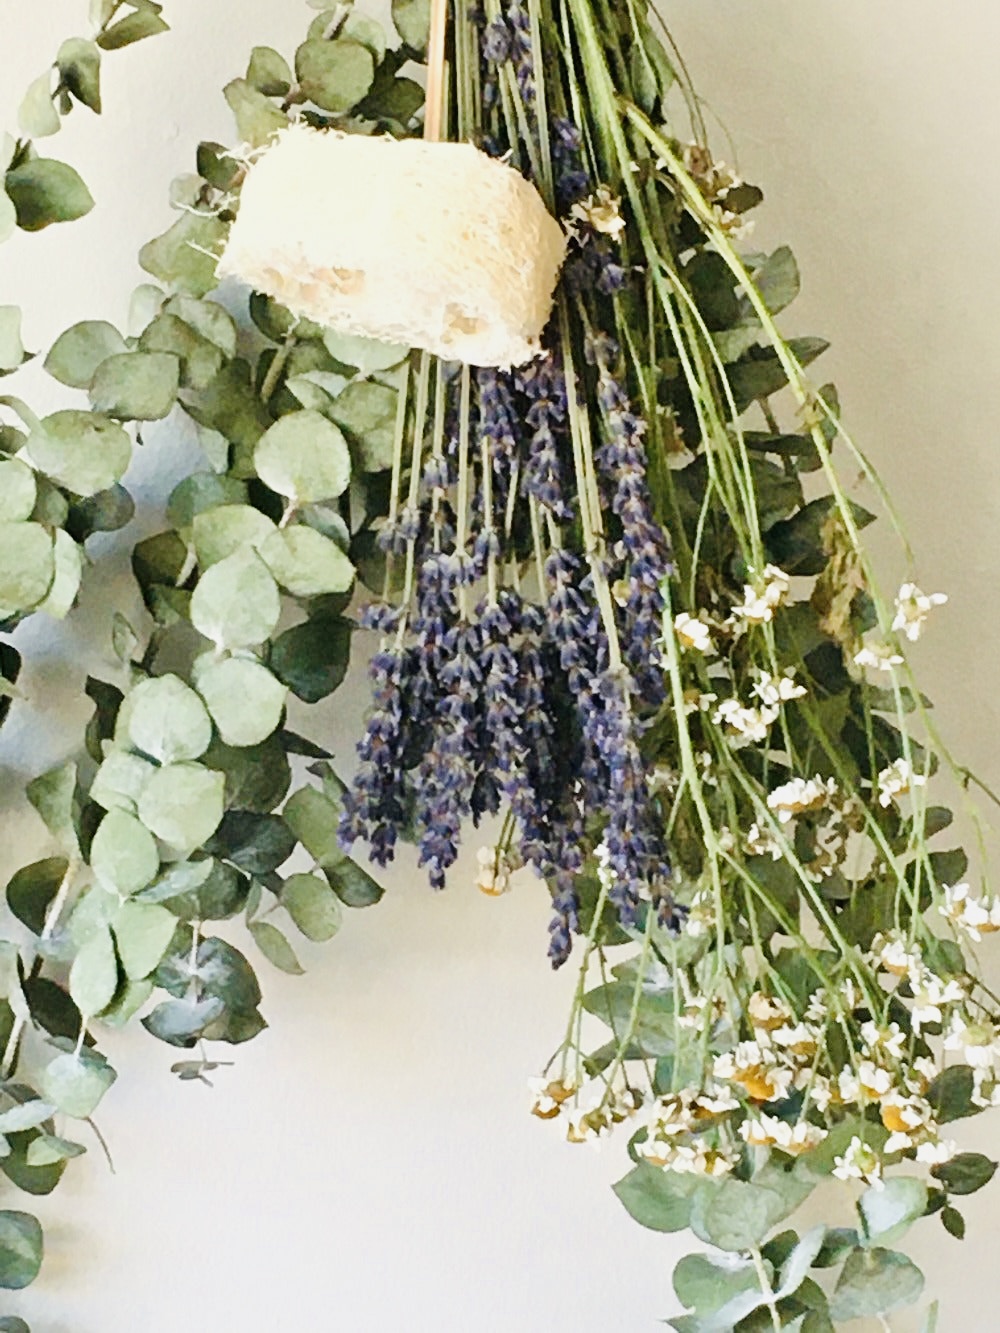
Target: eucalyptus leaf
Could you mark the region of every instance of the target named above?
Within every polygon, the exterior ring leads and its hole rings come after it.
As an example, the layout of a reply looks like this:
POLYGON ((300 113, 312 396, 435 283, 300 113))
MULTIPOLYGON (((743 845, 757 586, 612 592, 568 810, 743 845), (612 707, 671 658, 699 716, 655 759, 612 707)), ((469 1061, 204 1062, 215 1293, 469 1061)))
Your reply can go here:
POLYGON ((333 358, 344 365, 354 367, 365 375, 393 368, 401 363, 409 353, 409 348, 400 344, 394 344, 371 338, 362 337, 328 329, 323 331, 323 343, 333 358))
POLYGON ((26 358, 26 354, 22 341, 21 333, 22 313, 17 305, 0 305, 0 375, 13 371, 22 365, 26 358))
POLYGON ((120 959, 127 978, 133 981, 144 979, 159 965, 171 942, 176 926, 176 918, 167 908, 152 903, 128 901, 121 905, 112 926, 120 959))
POLYGON ((164 312, 180 320, 198 335, 220 351, 223 357, 229 360, 236 356, 238 335, 236 323, 228 311, 217 301, 210 298, 199 299, 179 292, 168 299, 163 308, 164 312))
POLYGON ((176 762, 160 767, 145 786, 139 799, 137 813, 142 822, 150 831, 176 851, 190 852, 208 840, 219 826, 224 812, 224 778, 222 774, 196 763, 176 762))
POLYGON ((200 567, 204 570, 246 546, 260 547, 269 536, 277 531, 274 521, 249 504, 233 503, 219 505, 195 516, 192 527, 193 540, 200 567))
POLYGON ((96 930, 76 954, 69 974, 69 990, 71 997, 84 1017, 89 1018, 101 1012, 112 1000, 118 984, 118 969, 113 938, 109 929, 104 927, 96 930))
POLYGON ((707 1181, 693 1194, 690 1227, 699 1238, 727 1251, 738 1251, 758 1247, 776 1222, 786 1213, 785 1201, 779 1192, 733 1178, 725 1178, 719 1181, 707 1181))
POLYGON ((254 921, 249 924, 250 933, 261 952, 279 970, 292 975, 302 975, 304 970, 301 966, 289 942, 279 929, 267 922, 254 921))
POLYGON ((296 73, 300 88, 306 97, 322 110, 337 114, 347 113, 364 98, 371 87, 375 73, 375 63, 371 50, 358 42, 347 39, 339 39, 334 41, 308 40, 298 48, 295 59, 296 73))
POLYGON ((384 894, 384 890, 370 874, 349 857, 345 856, 334 865, 323 866, 325 876, 334 892, 346 906, 359 909, 377 904, 384 894))
POLYGON ((153 352, 171 355, 179 361, 179 383, 182 387, 202 390, 208 387, 223 365, 223 354, 216 346, 177 316, 168 312, 162 312, 144 329, 138 345, 142 352, 153 352))
POLYGON ((153 1035, 170 1045, 187 1048, 194 1045, 207 1026, 218 1019, 225 1012, 225 1005, 222 999, 214 996, 208 996, 199 1000, 175 999, 162 1002, 141 1020, 143 1027, 153 1035))
POLYGON ((274 135, 288 126, 288 118, 268 98, 245 79, 234 79, 224 88, 224 95, 234 115, 239 138, 251 147, 261 147, 274 135))
MULTIPOLYGON (((196 518, 219 508, 231 506, 242 506, 247 500, 247 490, 244 483, 227 476, 221 476, 213 472, 195 472, 179 482, 170 495, 167 507, 167 522, 176 529, 192 529, 196 518)), ((207 563, 200 554, 199 563, 207 563)), ((232 553, 227 549, 224 554, 232 553)))
POLYGON ((278 583, 293 596, 305 598, 349 591, 353 583, 355 572, 350 560, 334 542, 307 526, 297 525, 272 532, 259 546, 260 555, 278 583))
POLYGON ((305 937, 315 942, 325 942, 334 937, 340 928, 342 917, 341 904, 325 880, 318 875, 304 874, 294 874, 287 879, 282 888, 280 901, 299 930, 305 937))
POLYGON ((167 416, 175 403, 179 385, 180 363, 177 356, 161 351, 134 351, 108 357, 98 366, 90 390, 91 403, 94 409, 114 418, 143 421, 159 420, 167 416))
MULTIPOLYGON (((64 1138, 48 1134, 43 1134, 31 1141, 27 1151, 27 1161, 30 1166, 44 1166, 71 1159, 86 1153, 84 1146, 64 1138)), ((4 1324, 0 1323, 0 1333, 4 1324)))
POLYGON ((101 884, 123 896, 128 896, 141 890, 153 881, 159 869, 160 857, 152 834, 136 817, 121 809, 113 809, 107 813, 97 829, 91 847, 91 866, 101 884))
POLYGON ((270 669, 299 698, 308 703, 318 702, 336 690, 345 678, 350 660, 352 623, 339 616, 312 618, 285 631, 272 644, 269 660, 270 669))
POLYGON ((344 854, 338 843, 337 837, 340 809, 325 793, 311 785, 299 789, 290 796, 283 810, 283 818, 292 832, 319 865, 335 865, 344 859, 344 854))
POLYGON ((253 550, 238 551, 218 562, 203 574, 191 598, 190 615, 195 628, 222 649, 238 649, 260 644, 269 638, 279 619, 281 607, 278 587, 266 565, 253 550))
POLYGON ((830 1313, 835 1321, 886 1314, 918 1299, 924 1287, 924 1276, 912 1261, 900 1253, 882 1248, 854 1251, 847 1259, 830 1302, 830 1313))
POLYGON ((160 17, 161 5, 153 3, 143 3, 132 12, 102 31, 97 39, 99 46, 105 50, 118 49, 169 30, 169 25, 160 17))
POLYGON ((712 1255, 696 1253, 685 1255, 677 1264, 673 1273, 674 1291, 680 1301, 701 1317, 710 1316, 719 1310, 738 1294, 750 1291, 760 1296, 760 1288, 755 1266, 750 1260, 724 1254, 712 1255))
POLYGON ((224 743, 232 747, 253 746, 261 743, 277 729, 285 706, 287 688, 265 667, 258 662, 239 658, 229 658, 198 672, 197 686, 224 743))
POLYGON ((165 285, 192 296, 202 297, 216 286, 216 264, 228 231, 227 224, 212 215, 201 213, 183 213, 165 233, 143 246, 139 257, 141 266, 165 285))
POLYGON ((43 526, 32 522, 0 522, 0 621, 34 608, 45 598, 51 586, 55 571, 53 538, 43 526))
POLYGON ((6 191, 15 208, 18 226, 27 231, 37 231, 55 223, 75 220, 87 214, 94 207, 94 200, 79 174, 71 166, 53 159, 36 158, 25 161, 7 172, 5 182, 6 191))
POLYGON ((405 45, 417 53, 426 51, 429 42, 430 24, 430 0, 392 0, 391 14, 394 25, 405 45))
POLYGON ((354 451, 354 456, 361 470, 368 472, 390 469, 393 462, 398 395, 394 390, 370 381, 350 383, 330 406, 330 417, 344 432, 354 451))
POLYGON ((57 338, 45 359, 44 368, 55 379, 74 388, 89 389, 97 369, 108 357, 126 352, 126 344, 117 329, 107 321, 82 321, 72 326, 57 338))
POLYGON ((92 1115, 105 1094, 115 1081, 117 1074, 104 1058, 95 1052, 84 1049, 78 1054, 70 1052, 59 1054, 43 1068, 40 1078, 40 1090, 47 1100, 53 1103, 62 1112, 75 1118, 85 1119, 92 1115))
POLYGON ((229 861, 238 868, 254 875, 264 875, 277 869, 291 854, 295 846, 296 839, 282 818, 276 815, 254 813, 242 810, 234 810, 226 813, 220 826, 206 850, 229 861))
POLYGON ((102 109, 100 87, 101 53, 95 42, 81 38, 70 38, 62 43, 58 52, 56 62, 62 82, 76 100, 99 115, 102 109))
POLYGON ((317 412, 308 410, 285 415, 267 430, 256 445, 254 459, 258 475, 273 490, 297 504, 336 498, 346 489, 350 478, 350 456, 347 444, 340 429, 317 412))
POLYGON ((90 788, 90 799, 106 810, 119 808, 135 815, 140 795, 157 769, 153 763, 139 755, 120 749, 110 749, 96 774, 90 788))
POLYGON ((131 444, 128 436, 120 425, 98 414, 71 409, 57 412, 45 418, 29 436, 26 450, 35 466, 69 490, 80 496, 92 496, 113 486, 124 474, 131 459, 131 444))
POLYGON ((69 868, 69 860, 64 857, 50 857, 35 862, 18 870, 9 881, 6 890, 7 903, 13 915, 35 935, 42 935, 47 912, 69 868))
POLYGON ((66 531, 58 530, 54 533, 53 542, 54 572, 53 579, 46 596, 38 605, 38 610, 58 619, 64 619, 75 605, 82 581, 83 567, 83 554, 81 548, 66 531))
POLYGON ((255 46, 252 50, 246 77, 246 81, 260 93, 267 97, 284 97, 288 94, 293 76, 290 68, 282 56, 272 48, 264 46, 255 46))
POLYGON ((668 1233, 685 1230, 689 1225, 691 1209, 691 1198, 696 1182, 679 1174, 665 1171, 646 1162, 641 1162, 613 1186, 614 1193, 633 1219, 649 1229, 668 1233))
POLYGON ((212 736, 212 724, 206 708, 196 692, 176 675, 168 674, 141 681, 129 694, 119 715, 116 734, 123 732, 138 750, 165 764, 198 759, 209 746, 212 736))
POLYGON ((27 796, 50 832, 66 846, 76 849, 76 814, 75 797, 77 777, 77 765, 70 761, 48 771, 28 784, 27 796))
POLYGON ((35 506, 37 489, 34 471, 21 460, 16 458, 0 460, 0 523, 19 523, 29 519, 35 506))
POLYGON ((17 1210, 1 1210, 0 1215, 0 1289, 18 1290, 29 1286, 36 1278, 40 1269, 44 1250, 42 1229, 37 1219, 31 1215, 17 1210))
POLYGON ((32 81, 26 91, 18 109, 18 123, 21 130, 29 137, 35 139, 51 136, 59 131, 61 124, 60 116, 53 97, 52 69, 47 69, 44 73, 32 81))
POLYGON ((927 1203, 927 1188, 924 1182, 914 1177, 896 1176, 866 1190, 858 1200, 858 1209, 863 1222, 865 1238, 869 1244, 881 1242, 888 1245, 900 1240, 915 1220, 924 1214, 927 1203))
POLYGON ((958 1154, 946 1162, 932 1168, 932 1174, 951 1195, 966 1195, 977 1191, 992 1180, 999 1164, 983 1154, 972 1152, 958 1154))
POLYGON ((38 1127, 51 1118, 55 1109, 51 1104, 36 1098, 22 1103, 17 1103, 9 1108, 0 1112, 0 1134, 4 1135, 38 1127))

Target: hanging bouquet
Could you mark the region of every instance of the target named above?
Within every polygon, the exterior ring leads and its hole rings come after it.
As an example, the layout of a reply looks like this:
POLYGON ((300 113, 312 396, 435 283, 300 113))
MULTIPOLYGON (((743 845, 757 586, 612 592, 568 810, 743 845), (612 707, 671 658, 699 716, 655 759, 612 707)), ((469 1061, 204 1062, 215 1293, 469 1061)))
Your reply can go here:
MULTIPOLYGON (((91 681, 87 757, 36 779, 27 792, 60 846, 12 878, 6 900, 28 936, 2 943, 3 1171, 16 1186, 44 1193, 83 1146, 55 1127, 56 1114, 88 1121, 116 1075, 96 1045, 98 1026, 131 1020, 192 1055, 174 1066, 181 1078, 204 1078, 219 1062, 204 1043, 247 1041, 264 1027, 255 970, 209 923, 242 915, 260 952, 282 970, 301 970, 276 911, 313 941, 336 934, 342 909, 376 903, 382 890, 350 851, 386 866, 400 840, 415 843, 432 885, 443 889, 467 824, 490 818, 499 835, 480 855, 479 888, 497 895, 527 866, 551 891, 550 962, 579 972, 565 1036, 533 1085, 533 1113, 576 1144, 616 1136, 632 1162, 615 1192, 642 1225, 694 1234, 712 1249, 683 1258, 675 1272, 679 1333, 789 1328, 814 1333, 918 1301, 924 1277, 896 1245, 914 1220, 933 1212, 954 1237, 965 1230, 955 1199, 989 1182, 997 1164, 958 1147, 951 1124, 996 1103, 997 1008, 971 947, 1000 927, 1000 906, 945 839, 953 814, 931 792, 975 785, 940 740, 905 655, 943 599, 909 580, 887 601, 859 536, 878 510, 900 532, 877 474, 840 424, 836 391, 806 377, 823 340, 784 337, 775 320, 799 290, 792 252, 755 253, 747 240, 760 192, 712 155, 695 91, 661 21, 646 0, 487 0, 480 8, 395 0, 400 46, 351 5, 319 13, 291 66, 266 47, 226 89, 242 145, 201 144, 195 175, 174 184, 178 221, 141 252, 153 284, 137 292, 132 333, 90 320, 63 333, 44 363, 56 380, 89 393, 89 408, 39 417, 19 398, 0 397, 0 604, 9 629, 28 614, 71 612, 89 534, 129 521, 127 422, 159 420, 179 406, 198 428, 206 463, 171 494, 164 532, 137 544, 133 564, 153 627, 140 635, 115 617, 120 681, 91 681), (380 191, 412 189, 428 204, 379 304, 377 245, 356 225, 352 265, 336 259, 321 196, 368 189, 357 168, 329 181, 317 169, 367 153, 380 191), (353 608, 374 639, 371 709, 349 783, 324 747, 287 727, 288 696, 314 704, 338 687, 347 669, 353 608), (856 1186, 856 1213, 801 1233, 783 1223, 832 1176, 856 1186), (244 333, 213 293, 219 269, 254 279, 244 333), (316 164, 299 197, 276 190, 281 158, 316 164), (484 228, 506 208, 523 221, 491 249, 484 228), (282 869, 298 843, 315 862, 309 874, 282 869), (427 105, 407 66, 428 60, 427 105), (292 792, 295 756, 313 761, 292 792), (454 172, 478 183, 463 200, 454 172)), ((95 42, 73 39, 24 103, 30 133, 52 133, 74 99, 99 110, 99 51, 158 31, 158 6, 104 4, 95 42)), ((90 206, 84 183, 25 139, 7 143, 0 230, 72 219, 90 206)), ((41 1264, 41 1230, 28 1213, 0 1212, 0 1286, 26 1286, 41 1264)), ((0 309, 0 367, 13 373, 23 358, 16 312, 0 309)), ((16 693, 18 653, 3 643, 4 707, 16 693)))

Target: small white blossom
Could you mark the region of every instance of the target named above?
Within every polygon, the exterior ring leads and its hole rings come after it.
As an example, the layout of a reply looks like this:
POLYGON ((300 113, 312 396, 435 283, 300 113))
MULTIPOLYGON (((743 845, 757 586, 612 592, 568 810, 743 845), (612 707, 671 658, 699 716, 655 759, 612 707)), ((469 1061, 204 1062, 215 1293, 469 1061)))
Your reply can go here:
POLYGON ((794 1125, 763 1113, 757 1118, 748 1118, 741 1123, 739 1132, 747 1143, 756 1146, 773 1146, 795 1157, 817 1146, 827 1136, 827 1131, 806 1121, 800 1121, 794 1125))
POLYGON ((910 641, 915 641, 919 638, 928 615, 934 607, 945 604, 948 600, 947 595, 939 593, 925 595, 914 583, 906 583, 901 586, 896 599, 896 614, 892 623, 892 629, 903 632, 910 641))
POLYGON ((863 668, 867 667, 877 670, 888 672, 903 664, 904 658, 893 648, 884 644, 871 644, 860 649, 854 656, 853 660, 856 665, 863 668))
POLYGON ((825 805, 836 792, 836 782, 832 779, 824 780, 818 776, 811 779, 795 778, 773 790, 767 797, 768 808, 776 813, 780 822, 787 823, 796 815, 818 809, 825 805))
POLYGON ((508 850, 491 847, 482 847, 477 851, 478 873, 475 883, 477 888, 488 896, 501 896, 510 890, 510 876, 520 864, 508 850))
POLYGON ((972 1022, 965 1016, 953 1011, 950 1020, 949 1028, 943 1043, 945 1050, 961 1050, 966 1064, 976 1069, 991 1070, 996 1057, 1000 1052, 1000 1038, 992 1023, 982 1022, 972 1022))
POLYGON ((736 698, 724 699, 711 719, 717 724, 726 725, 732 734, 742 743, 759 742, 766 739, 771 725, 778 716, 778 708, 744 708, 736 698))
POLYGON ((771 855, 772 860, 779 860, 783 854, 781 846, 767 828, 761 829, 755 821, 747 832, 744 845, 747 852, 753 856, 771 855))
POLYGON ((626 222, 620 211, 620 200, 612 194, 608 187, 601 185, 597 191, 586 199, 573 205, 570 216, 570 229, 574 231, 573 224, 582 223, 599 233, 610 236, 614 241, 618 241, 626 226, 626 222))
POLYGON ((921 964, 921 957, 919 953, 912 950, 898 931, 876 934, 872 941, 869 957, 879 966, 897 977, 902 977, 921 964))
POLYGON ((970 887, 966 882, 944 888, 945 903, 937 909, 958 927, 973 941, 980 942, 983 933, 993 933, 1000 930, 1000 899, 992 898, 988 904, 982 900, 970 896, 970 887))
POLYGON ((684 692, 684 712, 686 716, 698 713, 707 713, 718 700, 718 696, 710 692, 701 692, 695 688, 684 692))
POLYGON ((940 1165, 952 1159, 958 1151, 958 1144, 952 1139, 929 1139, 919 1145, 916 1151, 916 1160, 930 1166, 940 1165))
POLYGON ((779 676, 774 677, 764 670, 751 690, 767 707, 775 707, 782 703, 807 695, 807 691, 804 686, 796 683, 793 671, 789 670, 779 676))
POLYGON ((925 1025, 941 1023, 943 1019, 943 1008, 965 999, 965 993, 958 981, 950 977, 946 982, 920 963, 910 969, 908 977, 912 993, 911 1023, 915 1031, 919 1033, 925 1025))
POLYGON ((877 1188, 882 1187, 882 1163, 876 1151, 855 1135, 842 1156, 837 1156, 832 1174, 841 1180, 859 1179, 877 1188))
POLYGON ((772 620, 776 609, 782 605, 790 589, 790 579, 788 574, 776 566, 768 564, 764 569, 758 585, 744 584, 743 603, 732 608, 732 617, 752 625, 764 624, 772 620))
POLYGON ((897 1023, 893 1022, 885 1029, 870 1021, 863 1024, 861 1028, 861 1036, 865 1046, 866 1054, 883 1053, 898 1061, 902 1056, 908 1035, 902 1031, 897 1023))
POLYGON ((913 787, 924 785, 927 780, 926 775, 914 773, 909 763, 903 758, 899 758, 878 774, 878 803, 884 808, 888 808, 894 800, 910 792, 913 787))
POLYGON ((693 617, 688 612, 682 612, 674 617, 674 632, 682 648, 708 654, 714 651, 714 644, 711 636, 710 627, 700 619, 693 617))
POLYGON ((769 996, 759 990, 750 995, 747 1005, 747 1015, 754 1028, 766 1031, 772 1031, 785 1026, 792 1018, 792 1012, 786 1003, 779 998, 769 996))

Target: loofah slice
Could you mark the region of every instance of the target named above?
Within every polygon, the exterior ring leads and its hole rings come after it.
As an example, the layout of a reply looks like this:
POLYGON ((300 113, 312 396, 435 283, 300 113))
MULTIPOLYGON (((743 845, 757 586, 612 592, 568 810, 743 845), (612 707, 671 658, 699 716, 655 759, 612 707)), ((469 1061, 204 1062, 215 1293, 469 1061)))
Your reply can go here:
POLYGON ((353 136, 296 125, 283 132, 250 169, 243 186, 239 212, 219 266, 219 276, 235 276, 282 302, 294 313, 343 332, 426 349, 446 359, 487 367, 523 364, 537 353, 566 246, 565 235, 535 190, 516 170, 487 156, 472 145, 353 136))

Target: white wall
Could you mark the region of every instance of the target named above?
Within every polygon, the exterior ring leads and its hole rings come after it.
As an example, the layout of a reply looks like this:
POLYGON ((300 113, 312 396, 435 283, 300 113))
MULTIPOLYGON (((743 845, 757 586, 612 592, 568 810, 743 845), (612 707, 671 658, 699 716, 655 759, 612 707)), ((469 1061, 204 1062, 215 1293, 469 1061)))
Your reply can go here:
MULTIPOLYGON (((606 1188, 625 1168, 621 1148, 571 1149, 526 1113, 525 1083, 559 1039, 570 976, 552 977, 544 960, 546 901, 533 884, 496 903, 470 888, 475 837, 447 895, 433 896, 404 860, 379 908, 352 916, 333 945, 301 950, 310 975, 287 979, 261 963, 270 1029, 220 1072, 215 1089, 178 1084, 167 1071, 173 1054, 141 1033, 109 1042, 122 1076, 100 1112, 118 1174, 92 1152, 40 1206, 49 1254, 38 1285, 0 1303, 0 1312, 27 1316, 35 1333, 164 1333, 176 1329, 452 1333, 638 1333, 675 1309, 668 1276, 682 1244, 636 1228, 606 1188)), ((997 219, 1000 215, 1000 99, 995 78, 1000 12, 989 0, 958 0, 947 12, 931 0, 662 0, 700 86, 736 137, 742 170, 768 192, 758 239, 793 244, 806 277, 791 324, 834 340, 827 362, 858 436, 888 480, 920 551, 924 587, 952 595, 920 659, 944 729, 967 760, 999 783, 995 529, 1000 514, 997 219)), ((0 295, 27 307, 27 342, 43 350, 63 327, 84 316, 123 320, 139 244, 167 224, 166 183, 191 165, 197 139, 231 137, 221 84, 243 71, 249 46, 265 41, 290 53, 310 16, 304 6, 256 0, 206 0, 167 6, 174 33, 107 59, 103 121, 78 109, 50 151, 79 165, 100 204, 82 223, 15 240, 0 251, 0 295)), ((84 666, 109 672, 107 604, 129 597, 121 539, 110 539, 81 611, 65 628, 29 624, 18 638, 31 660, 29 700, 0 736, 0 880, 44 847, 35 824, 14 799, 21 777, 61 758, 75 742, 65 718, 87 716, 77 697, 84 666)), ((919 1246, 947 1307, 941 1326, 989 1333, 996 1323, 979 1302, 1000 1287, 989 1265, 992 1201, 979 1195, 969 1206, 970 1238, 962 1248, 928 1222, 919 1246)), ((5 5, 0 23, 0 124, 12 125, 17 96, 84 16, 84 4, 5 5)), ((128 481, 147 510, 185 467, 185 444, 169 429, 153 432, 128 481)), ((346 755, 364 704, 359 682, 327 712, 336 747, 346 755)), ((966 1140, 989 1151, 1000 1121, 979 1124, 966 1140)), ((56 403, 51 386, 37 380, 36 404, 56 403)))

